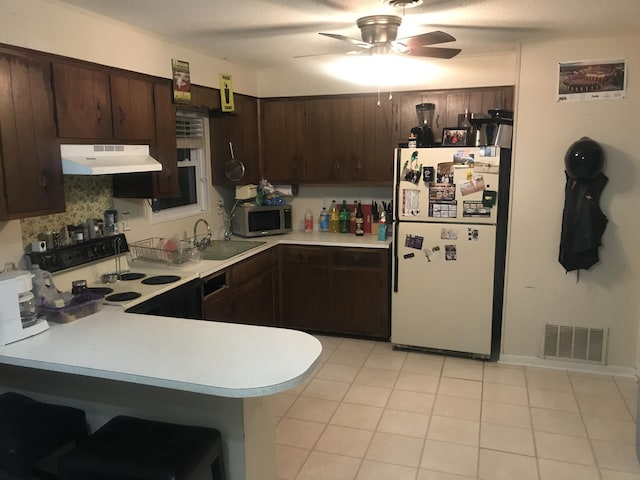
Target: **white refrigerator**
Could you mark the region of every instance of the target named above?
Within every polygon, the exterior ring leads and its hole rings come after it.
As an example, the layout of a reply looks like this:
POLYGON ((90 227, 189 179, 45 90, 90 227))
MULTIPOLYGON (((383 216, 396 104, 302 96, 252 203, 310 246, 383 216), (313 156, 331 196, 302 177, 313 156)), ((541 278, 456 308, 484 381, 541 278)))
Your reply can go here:
POLYGON ((394 201, 394 243, 393 258, 391 342, 396 346, 459 354, 480 358, 494 358, 498 353, 501 325, 505 252, 506 248, 506 208, 508 201, 508 179, 510 167, 510 150, 491 147, 404 148, 395 150, 394 201))

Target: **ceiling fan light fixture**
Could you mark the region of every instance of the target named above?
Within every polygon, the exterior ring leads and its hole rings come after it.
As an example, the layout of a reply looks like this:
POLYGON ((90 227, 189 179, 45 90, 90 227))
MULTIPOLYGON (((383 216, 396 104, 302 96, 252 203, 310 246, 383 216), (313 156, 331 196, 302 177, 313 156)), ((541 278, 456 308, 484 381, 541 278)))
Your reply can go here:
POLYGON ((403 9, 415 8, 423 4, 423 0, 383 0, 383 3, 396 8, 403 9))

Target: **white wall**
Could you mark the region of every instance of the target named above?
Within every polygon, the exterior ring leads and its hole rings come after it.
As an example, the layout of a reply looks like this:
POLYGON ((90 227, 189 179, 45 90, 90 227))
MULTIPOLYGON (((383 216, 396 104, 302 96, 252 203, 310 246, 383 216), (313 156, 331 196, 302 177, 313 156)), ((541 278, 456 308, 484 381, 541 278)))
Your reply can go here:
POLYGON ((592 327, 610 328, 609 349, 609 365, 634 367, 637 360, 638 321, 640 317, 638 294, 640 283, 638 272, 640 262, 638 209, 640 205, 640 137, 637 133, 637 113, 640 108, 640 87, 637 82, 640 62, 640 35, 624 38, 585 39, 523 46, 521 54, 520 79, 516 113, 516 129, 505 314, 503 337, 503 354, 535 357, 539 354, 545 322, 592 327), (564 198, 564 155, 570 145, 583 136, 589 136, 603 146, 606 157, 604 173, 610 178, 599 204, 609 220, 600 251, 600 262, 587 271, 580 271, 579 280, 575 272, 567 274, 557 260, 564 198), (556 102, 558 62, 592 59, 613 59, 628 58, 628 91, 625 99, 591 102, 556 102))

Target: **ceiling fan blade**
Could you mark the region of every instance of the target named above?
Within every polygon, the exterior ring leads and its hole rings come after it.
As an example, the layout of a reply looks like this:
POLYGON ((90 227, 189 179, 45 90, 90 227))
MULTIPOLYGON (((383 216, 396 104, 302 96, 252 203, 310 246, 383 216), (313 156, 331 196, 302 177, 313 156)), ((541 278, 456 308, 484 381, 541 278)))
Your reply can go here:
POLYGON ((356 39, 342 35, 329 33, 318 33, 321 35, 331 38, 348 42, 356 45, 363 48, 370 48, 372 45, 368 43, 361 40, 356 39))
POLYGON ((460 53, 462 49, 451 48, 429 47, 412 47, 405 53, 411 56, 429 57, 433 58, 446 59, 450 59, 454 57, 460 53))
POLYGON ((406 45, 411 48, 449 42, 456 41, 456 38, 449 34, 445 32, 441 31, 433 31, 428 33, 412 36, 397 40, 397 41, 406 45))

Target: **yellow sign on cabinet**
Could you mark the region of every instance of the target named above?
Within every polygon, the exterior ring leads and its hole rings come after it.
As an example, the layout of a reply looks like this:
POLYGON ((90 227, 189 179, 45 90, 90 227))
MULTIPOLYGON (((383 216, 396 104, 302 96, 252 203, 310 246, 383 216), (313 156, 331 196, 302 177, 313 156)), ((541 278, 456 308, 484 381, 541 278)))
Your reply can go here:
POLYGON ((220 85, 221 107, 222 112, 234 112, 235 110, 233 92, 232 76, 228 74, 220 74, 219 77, 220 85))

